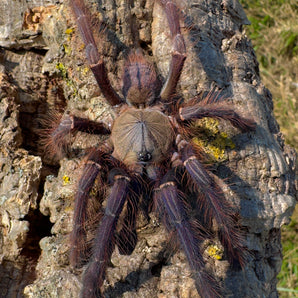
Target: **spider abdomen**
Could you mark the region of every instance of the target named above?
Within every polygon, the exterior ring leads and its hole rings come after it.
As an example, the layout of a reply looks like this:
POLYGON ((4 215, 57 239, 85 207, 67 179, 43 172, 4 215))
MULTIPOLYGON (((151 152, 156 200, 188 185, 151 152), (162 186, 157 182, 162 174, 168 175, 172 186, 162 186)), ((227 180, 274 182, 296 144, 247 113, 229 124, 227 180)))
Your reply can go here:
POLYGON ((133 165, 139 163, 153 162, 156 163, 163 161, 172 147, 174 138, 174 134, 173 129, 168 117, 158 110, 149 108, 144 109, 128 108, 117 118, 113 124, 111 138, 114 148, 113 156, 114 156, 128 165, 133 165))
POLYGON ((152 103, 156 97, 156 93, 159 88, 159 82, 156 73, 152 64, 147 61, 140 51, 133 51, 129 56, 126 62, 124 70, 122 91, 126 101, 129 105, 136 106, 145 106, 152 103))

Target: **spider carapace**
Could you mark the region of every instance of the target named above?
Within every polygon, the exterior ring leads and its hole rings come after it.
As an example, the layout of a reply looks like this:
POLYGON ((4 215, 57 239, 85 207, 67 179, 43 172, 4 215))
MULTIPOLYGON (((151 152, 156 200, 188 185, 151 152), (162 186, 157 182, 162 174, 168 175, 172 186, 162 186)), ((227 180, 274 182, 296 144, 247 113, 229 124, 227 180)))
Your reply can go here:
POLYGON ((114 148, 113 155, 114 156, 137 171, 138 165, 148 166, 151 164, 158 164, 165 160, 173 146, 174 136, 173 128, 168 117, 158 110, 150 108, 141 109, 129 108, 117 118, 113 125, 111 135, 111 140, 114 148))
POLYGON ((110 185, 111 189, 106 200, 106 205, 96 232, 91 256, 83 277, 82 297, 102 297, 101 288, 112 252, 117 244, 121 254, 131 254, 137 242, 136 225, 139 196, 146 190, 156 209, 162 215, 166 228, 174 234, 189 263, 198 292, 203 297, 221 297, 223 293, 221 287, 214 277, 205 267, 205 262, 200 244, 214 233, 213 222, 217 223, 216 235, 224 248, 230 263, 237 262, 243 267, 245 263, 247 251, 236 213, 232 205, 226 198, 210 172, 204 167, 200 151, 191 138, 191 121, 205 117, 213 118, 229 122, 244 133, 255 130, 255 122, 241 116, 216 92, 211 92, 203 99, 196 97, 185 103, 179 97, 176 89, 186 57, 186 49, 184 39, 180 29, 180 20, 181 12, 172 0, 155 0, 163 9, 168 22, 172 47, 171 60, 168 76, 162 86, 153 65, 147 61, 139 49, 131 51, 124 66, 122 89, 122 97, 117 93, 109 81, 103 57, 99 53, 93 35, 88 12, 82 0, 69 0, 79 30, 85 46, 87 60, 103 95, 118 114, 111 127, 102 122, 81 118, 71 114, 63 117, 60 122, 48 129, 48 148, 57 152, 66 147, 65 136, 79 131, 110 136, 107 140, 89 152, 76 190, 70 260, 73 265, 78 266, 86 255, 86 224, 88 220, 88 211, 89 193, 94 184, 100 180, 100 185, 110 185), (191 218, 187 203, 187 197, 183 195, 183 188, 191 188, 197 195, 198 211, 204 214, 200 222, 191 218))

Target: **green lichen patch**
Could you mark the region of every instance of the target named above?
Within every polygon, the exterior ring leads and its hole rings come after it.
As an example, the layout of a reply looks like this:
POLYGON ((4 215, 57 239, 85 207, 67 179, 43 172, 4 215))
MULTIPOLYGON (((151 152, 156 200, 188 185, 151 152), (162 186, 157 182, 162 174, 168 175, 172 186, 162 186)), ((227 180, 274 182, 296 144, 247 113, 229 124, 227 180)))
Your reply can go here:
POLYGON ((81 97, 79 95, 78 90, 75 83, 74 82, 69 76, 69 73, 67 69, 63 63, 62 62, 58 62, 56 65, 56 68, 59 74, 65 81, 68 87, 69 86, 73 92, 72 96, 79 98, 81 101, 81 97))
POLYGON ((64 51, 66 55, 70 56, 72 54, 72 50, 71 49, 67 44, 63 44, 64 51))
POLYGON ((219 130, 219 121, 215 119, 209 118, 204 118, 196 121, 194 125, 194 133, 195 135, 193 139, 194 143, 198 145, 215 161, 223 161, 227 159, 227 154, 226 152, 227 148, 234 149, 235 145, 233 141, 229 138, 228 134, 219 130))
POLYGON ((66 68, 63 63, 59 62, 56 65, 56 69, 58 70, 59 74, 62 78, 67 79, 68 77, 68 72, 66 68))

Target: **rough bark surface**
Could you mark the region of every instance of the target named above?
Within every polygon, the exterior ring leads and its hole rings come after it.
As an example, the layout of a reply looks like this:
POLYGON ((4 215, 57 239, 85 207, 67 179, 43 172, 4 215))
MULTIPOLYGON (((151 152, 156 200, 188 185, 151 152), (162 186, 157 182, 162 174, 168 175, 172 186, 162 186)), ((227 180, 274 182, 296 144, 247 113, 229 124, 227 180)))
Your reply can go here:
MULTIPOLYGON (((74 189, 80 170, 80 159, 74 156, 66 157, 58 163, 41 152, 38 141, 39 120, 57 106, 61 109, 81 113, 95 120, 113 118, 114 114, 100 93, 91 72, 85 64, 83 48, 66 2, 62 0, 41 0, 21 1, 1 0, 0 7, 0 160, 1 165, 0 182, 0 297, 79 297, 82 270, 70 269, 68 258, 69 248, 68 236, 71 230, 72 220, 74 189)), ((198 92, 209 90, 215 85, 221 88, 232 98, 233 103, 242 114, 255 120, 258 125, 256 133, 240 134, 234 131, 228 133, 236 147, 224 150, 224 162, 218 163, 216 174, 228 184, 223 186, 226 197, 239 207, 243 225, 247 231, 247 245, 252 257, 243 271, 232 271, 225 260, 208 259, 208 266, 227 289, 227 297, 277 297, 276 278, 281 266, 282 256, 280 229, 282 225, 288 223, 296 202, 295 167, 295 151, 285 145, 272 111, 273 107, 271 94, 261 83, 256 58, 250 42, 242 32, 242 28, 248 21, 239 3, 231 0, 186 0, 178 3, 185 16, 181 23, 182 27, 191 29, 183 30, 188 48, 187 58, 179 86, 181 92, 185 98, 190 98, 198 92)), ((166 232, 152 214, 149 220, 140 220, 138 245, 131 256, 121 256, 115 251, 108 269, 104 289, 105 297, 198 297, 185 257, 181 252, 170 249, 166 232)), ((159 5, 152 0, 107 0, 97 1, 89 0, 90 8, 93 14, 106 24, 107 32, 99 46, 106 59, 110 78, 115 88, 120 92, 121 68, 129 47, 134 46, 136 39, 156 65, 160 76, 165 78, 168 70, 171 48, 166 19, 159 5)), ((79 134, 74 141, 74 149, 95 146, 100 140, 79 134)))

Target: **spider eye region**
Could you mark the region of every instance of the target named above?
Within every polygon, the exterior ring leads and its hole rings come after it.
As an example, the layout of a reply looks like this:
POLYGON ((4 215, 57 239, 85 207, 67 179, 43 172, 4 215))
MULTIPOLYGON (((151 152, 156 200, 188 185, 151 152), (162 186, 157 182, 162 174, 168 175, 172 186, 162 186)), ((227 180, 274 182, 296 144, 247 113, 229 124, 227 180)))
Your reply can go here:
POLYGON ((152 158, 152 154, 150 152, 144 151, 142 151, 138 153, 138 160, 142 162, 147 162, 151 160, 152 158))
POLYGON ((167 156, 173 145, 174 139, 174 134, 172 126, 168 117, 160 111, 151 108, 141 109, 131 107, 126 110, 115 120, 112 128, 111 139, 114 149, 113 156, 122 161, 128 166, 137 164, 156 163, 162 162, 167 156))

